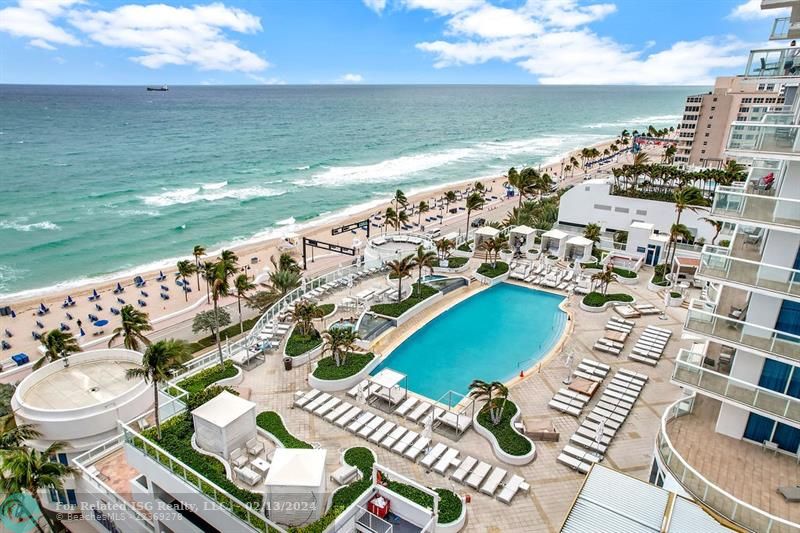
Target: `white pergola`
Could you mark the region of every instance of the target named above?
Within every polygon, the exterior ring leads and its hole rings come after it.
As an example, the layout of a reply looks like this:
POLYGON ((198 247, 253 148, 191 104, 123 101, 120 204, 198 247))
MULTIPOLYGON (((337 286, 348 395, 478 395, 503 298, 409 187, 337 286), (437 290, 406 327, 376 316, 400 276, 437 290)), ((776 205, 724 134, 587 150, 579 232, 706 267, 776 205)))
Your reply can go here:
POLYGON ((575 260, 581 262, 588 261, 591 255, 594 244, 592 240, 586 238, 581 236, 573 236, 566 241, 565 259, 570 260, 575 260))
POLYGON ((520 225, 510 229, 509 244, 510 246, 515 253, 524 253, 533 245, 536 234, 536 229, 524 225, 520 225))
POLYGON ((375 375, 369 378, 370 382, 378 386, 377 390, 371 397, 371 399, 381 399, 393 406, 404 400, 408 396, 407 385, 407 376, 390 368, 384 368, 375 375))
POLYGON ((231 451, 244 446, 246 442, 256 436, 256 404, 226 391, 224 391, 214 398, 192 411, 195 433, 196 444, 204 450, 221 455, 227 459, 231 451))
POLYGON ((270 514, 270 519, 281 524, 290 525, 301 525, 318 519, 326 510, 326 475, 325 468, 327 451, 323 449, 299 449, 277 448, 273 454, 271 464, 264 483, 266 491, 266 501, 270 514))
POLYGON ((559 257, 563 257, 565 241, 569 238, 569 234, 563 231, 556 229, 551 229, 543 234, 541 237, 541 249, 544 254, 549 255, 555 255, 559 257))
POLYGON ((481 244, 485 241, 494 238, 500 234, 500 230, 497 229, 490 226, 483 226, 475 231, 474 236, 474 250, 479 250, 481 244))

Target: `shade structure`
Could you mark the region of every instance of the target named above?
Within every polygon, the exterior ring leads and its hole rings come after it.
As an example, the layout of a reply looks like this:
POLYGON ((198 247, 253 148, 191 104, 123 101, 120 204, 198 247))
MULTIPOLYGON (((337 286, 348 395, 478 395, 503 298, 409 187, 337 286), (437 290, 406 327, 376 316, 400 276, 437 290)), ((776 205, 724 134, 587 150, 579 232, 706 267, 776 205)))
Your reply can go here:
POLYGON ((565 252, 567 259, 573 260, 586 261, 591 257, 592 250, 594 243, 592 240, 581 236, 573 236, 566 240, 566 248, 565 252))
POLYGON ((326 508, 326 477, 325 468, 327 451, 323 449, 298 449, 278 448, 273 455, 271 465, 264 483, 266 490, 266 503, 273 521, 286 525, 299 525, 311 522, 319 518, 326 508))
POLYGON ((370 378, 372 382, 382 387, 391 388, 401 383, 406 375, 389 368, 385 368, 379 372, 374 376, 370 378))
POLYGON ((480 249, 482 243, 488 240, 496 237, 500 234, 500 230, 490 226, 484 226, 477 229, 474 233, 474 249, 476 250, 480 249))
POLYGON ((256 404, 226 391, 224 391, 214 398, 192 411, 192 415, 196 432, 195 436, 197 445, 207 451, 219 454, 227 459, 232 451, 243 446, 250 439, 256 436, 256 404))

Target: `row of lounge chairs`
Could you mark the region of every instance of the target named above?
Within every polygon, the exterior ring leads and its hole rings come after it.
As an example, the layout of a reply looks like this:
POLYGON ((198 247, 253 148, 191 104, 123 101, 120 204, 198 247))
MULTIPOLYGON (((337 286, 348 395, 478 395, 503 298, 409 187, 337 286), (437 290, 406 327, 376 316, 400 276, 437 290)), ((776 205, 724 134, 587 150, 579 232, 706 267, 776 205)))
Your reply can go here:
MULTIPOLYGON (((577 417, 581 414, 582 410, 591 399, 591 395, 567 388, 562 387, 554 396, 548 404, 552 408, 570 415, 577 417)), ((574 376, 578 377, 599 383, 605 378, 610 370, 608 365, 589 359, 583 359, 576 369, 573 373, 574 376)))
POLYGON ((507 471, 469 456, 459 459, 460 451, 441 442, 432 443, 431 438, 356 406, 314 389, 308 392, 296 391, 294 405, 323 418, 327 421, 364 439, 415 462, 419 460, 422 466, 445 477, 449 469, 456 468, 449 477, 453 480, 473 488, 489 496, 495 496, 499 487, 504 486, 497 498, 508 504, 517 492, 529 490, 529 486, 522 477, 513 474, 506 484, 502 482, 507 476, 507 471))
POLYGON ((629 356, 630 359, 647 364, 655 367, 661 357, 672 334, 670 330, 654 326, 647 326, 637 341, 629 356))
POLYGON ((610 381, 596 405, 583 421, 557 458, 558 462, 583 473, 588 473, 592 464, 599 462, 603 459, 614 437, 625 421, 649 378, 645 375, 621 367, 610 381))
POLYGON ((652 304, 625 304, 623 305, 618 305, 614 307, 615 312, 625 319, 640 318, 641 316, 652 315, 656 315, 662 312, 652 304))
POLYGON ((593 349, 611 354, 617 356, 621 353, 625 342, 635 326, 634 322, 622 319, 612 316, 606 324, 604 336, 594 344, 593 349))

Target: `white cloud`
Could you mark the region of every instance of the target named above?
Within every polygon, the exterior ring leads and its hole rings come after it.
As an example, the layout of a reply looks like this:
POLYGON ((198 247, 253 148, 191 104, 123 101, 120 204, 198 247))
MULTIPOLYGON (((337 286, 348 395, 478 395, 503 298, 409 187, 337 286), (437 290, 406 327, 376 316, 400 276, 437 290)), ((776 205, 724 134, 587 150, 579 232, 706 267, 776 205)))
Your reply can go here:
POLYGON ((269 78, 262 76, 254 74, 248 74, 248 77, 261 84, 266 85, 285 85, 287 81, 274 77, 269 77, 269 78))
POLYGON ((338 78, 337 83, 355 84, 363 82, 365 80, 361 74, 351 73, 347 73, 338 78))
POLYGON ((678 42, 661 51, 645 53, 656 44, 648 41, 639 51, 593 31, 587 26, 617 11, 616 5, 608 3, 583 4, 576 0, 530 0, 516 9, 503 8, 486 3, 466 6, 459 10, 446 13, 439 11, 438 0, 406 0, 407 4, 424 5, 436 14, 448 17, 444 39, 418 43, 417 48, 434 56, 436 68, 483 63, 496 60, 515 63, 545 84, 709 84, 716 69, 741 66, 746 56, 746 45, 730 38, 710 38, 678 42))
POLYGON ((386 0, 362 0, 365 6, 373 11, 377 13, 381 13, 384 9, 386 5, 386 0))
POLYGON ((410 9, 420 9, 429 10, 440 16, 452 15, 463 12, 470 9, 479 7, 484 5, 484 0, 403 0, 403 5, 410 9))
POLYGON ((737 6, 729 13, 728 18, 742 20, 752 20, 766 18, 773 18, 788 15, 790 10, 788 9, 773 9, 761 10, 761 0, 748 0, 737 6))
POLYGON ((193 66, 201 70, 256 72, 266 69, 270 64, 258 55, 242 47, 228 36, 228 32, 251 34, 262 30, 260 19, 244 10, 227 6, 219 2, 189 7, 175 7, 163 4, 127 4, 110 11, 81 9, 86 0, 18 0, 18 5, 0 10, 0 30, 14 36, 31 38, 30 45, 49 50, 55 49, 55 44, 80 45, 81 41, 71 30, 80 30, 83 38, 105 46, 130 49, 138 53, 130 59, 146 67, 156 69, 170 64, 193 66), (72 26, 68 31, 66 23, 72 26))

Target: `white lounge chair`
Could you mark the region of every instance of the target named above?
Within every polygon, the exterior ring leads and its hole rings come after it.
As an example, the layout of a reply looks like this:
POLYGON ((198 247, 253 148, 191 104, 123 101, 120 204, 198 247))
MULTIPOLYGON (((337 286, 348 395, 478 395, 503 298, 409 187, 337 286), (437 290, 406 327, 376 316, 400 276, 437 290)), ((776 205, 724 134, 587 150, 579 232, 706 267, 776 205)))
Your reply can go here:
POLYGON ((347 426, 347 430, 353 433, 357 433, 361 428, 376 416, 376 415, 370 412, 364 412, 354 421, 347 426))
POLYGON ((237 478, 250 486, 254 486, 258 484, 262 479, 260 475, 245 465, 244 467, 234 467, 234 472, 237 478))
POLYGON ((427 448, 431 441, 431 439, 427 437, 420 437, 405 451, 403 455, 412 461, 416 461, 417 457, 427 448))
POLYGON ((263 443, 259 440, 257 438, 253 437, 246 442, 245 446, 249 454, 256 456, 260 454, 260 453, 264 451, 264 447, 263 443))
POLYGON ((353 407, 350 403, 344 402, 326 414, 325 413, 324 419, 332 423, 346 412, 353 407))
POLYGON ((462 484, 467 475, 468 475, 478 462, 477 459, 471 456, 466 456, 460 463, 457 469, 451 474, 450 478, 462 484))
POLYGON ((488 495, 492 497, 507 474, 507 471, 499 467, 495 467, 494 469, 484 483, 480 488, 480 492, 488 495))
POLYGON ((474 469, 468 477, 466 481, 466 484, 474 489, 478 489, 478 488, 491 469, 491 465, 482 461, 474 468, 474 469))
POLYGON ((339 427, 344 427, 348 424, 354 419, 362 413, 362 409, 357 406, 352 407, 345 413, 340 417, 334 421, 334 424, 339 427))
POLYGON ((397 441, 392 448, 392 451, 399 454, 403 454, 414 442, 419 436, 419 434, 413 431, 409 431, 398 441, 397 441))
POLYGON ((461 463, 457 459, 459 452, 458 450, 453 448, 449 448, 435 464, 433 470, 438 473, 443 475, 451 466, 457 466, 461 463))
POLYGON ((307 411, 312 412, 329 400, 331 397, 331 395, 327 393, 321 393, 309 402, 301 407, 307 411))
POLYGON ((387 421, 368 436, 368 441, 376 444, 383 440, 397 425, 393 422, 387 421))
POLYGON ((316 389, 311 390, 304 393, 302 391, 298 391, 300 395, 295 400, 294 404, 298 407, 302 407, 319 395, 320 391, 316 389))
POLYGON ((401 405, 395 410, 395 414, 404 418, 408 412, 419 402, 418 398, 411 396, 401 403, 401 405))
POLYGON ((435 445, 423 458, 420 462, 421 465, 429 469, 438 458, 448 450, 448 448, 445 444, 440 442, 435 445))
POLYGON ((241 448, 237 448, 232 450, 229 456, 229 462, 236 467, 243 467, 247 464, 248 460, 247 456, 241 448))
POLYGON ((346 395, 353 397, 357 397, 359 389, 364 389, 364 392, 366 392, 366 388, 369 384, 369 379, 364 379, 358 384, 353 387, 347 391, 346 395))
POLYGON ((313 410, 314 414, 321 417, 337 407, 341 402, 341 398, 333 397, 326 402, 319 406, 313 410))
POLYGON ((400 438, 408 431, 405 427, 401 426, 396 426, 380 443, 381 446, 387 449, 391 449, 400 438))
POLYGON ((371 420, 360 429, 357 434, 360 437, 366 439, 381 426, 386 422, 382 417, 377 416, 371 420))
POLYGON ((518 491, 527 492, 530 487, 521 476, 513 475, 509 481, 505 485, 497 497, 498 500, 506 504, 509 504, 518 491))

